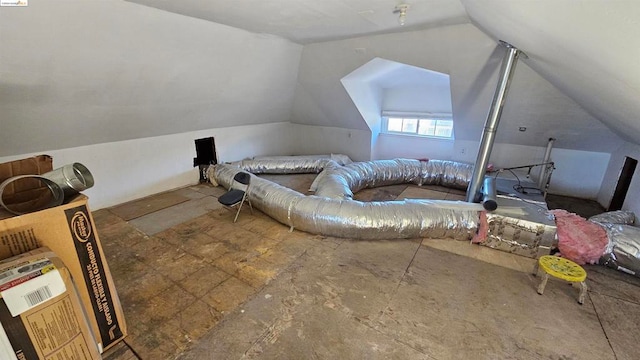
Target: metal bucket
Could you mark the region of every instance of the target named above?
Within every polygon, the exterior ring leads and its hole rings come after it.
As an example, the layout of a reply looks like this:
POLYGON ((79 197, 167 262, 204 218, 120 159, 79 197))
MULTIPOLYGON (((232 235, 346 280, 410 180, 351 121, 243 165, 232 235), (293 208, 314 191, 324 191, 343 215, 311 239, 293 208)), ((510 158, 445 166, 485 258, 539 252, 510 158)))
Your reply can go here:
POLYGON ((45 209, 61 205, 64 200, 64 193, 61 187, 53 181, 40 175, 22 175, 9 178, 0 184, 0 205, 9 212, 16 215, 20 215, 45 209), (18 181, 30 181, 27 179, 34 179, 39 181, 45 186, 41 186, 38 194, 27 199, 23 199, 18 202, 5 200, 4 192, 5 188, 11 184, 18 181), (48 192, 43 190, 48 189, 48 192))
POLYGON ((66 199, 72 196, 95 185, 93 176, 85 166, 79 163, 72 163, 74 164, 69 164, 42 175, 44 177, 56 183, 63 191, 66 199))

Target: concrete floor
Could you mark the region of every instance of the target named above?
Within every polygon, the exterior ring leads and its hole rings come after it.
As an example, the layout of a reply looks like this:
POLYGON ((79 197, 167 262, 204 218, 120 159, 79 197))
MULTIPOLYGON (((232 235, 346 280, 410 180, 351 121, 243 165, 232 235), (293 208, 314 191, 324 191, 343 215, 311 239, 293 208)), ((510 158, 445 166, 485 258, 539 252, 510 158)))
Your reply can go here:
MULTIPOLYGON (((366 241, 327 237, 292 231, 260 212, 243 209, 237 224, 232 224, 233 213, 220 207, 216 199, 225 189, 201 185, 162 194, 114 208, 95 211, 94 217, 125 313, 130 336, 105 354, 107 360, 151 359, 377 359, 638 359, 640 344, 636 339, 640 325, 640 279, 601 266, 587 266, 589 291, 584 305, 577 304, 577 290, 561 281, 550 281, 543 296, 536 294, 538 279, 530 274, 534 260, 454 240, 425 239, 366 241)), ((407 192, 416 197, 456 198, 461 193, 445 188, 427 189, 406 185, 364 190, 356 195, 360 200, 386 200, 405 197, 407 192)), ((269 176, 282 184, 304 192, 314 175, 269 176)))

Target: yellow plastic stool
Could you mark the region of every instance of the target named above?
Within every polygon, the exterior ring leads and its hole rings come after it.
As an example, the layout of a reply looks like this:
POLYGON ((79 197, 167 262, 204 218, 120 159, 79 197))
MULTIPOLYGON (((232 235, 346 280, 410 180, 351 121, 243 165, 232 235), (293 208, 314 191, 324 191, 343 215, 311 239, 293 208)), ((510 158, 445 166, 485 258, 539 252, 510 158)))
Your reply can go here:
POLYGON ((587 290, 587 286, 585 282, 587 275, 586 271, 579 265, 574 262, 564 258, 548 255, 542 255, 539 259, 535 266, 533 275, 537 275, 539 267, 543 270, 544 274, 538 288, 537 293, 542 295, 550 275, 554 277, 568 281, 574 284, 578 284, 580 288, 578 303, 583 304, 587 290))

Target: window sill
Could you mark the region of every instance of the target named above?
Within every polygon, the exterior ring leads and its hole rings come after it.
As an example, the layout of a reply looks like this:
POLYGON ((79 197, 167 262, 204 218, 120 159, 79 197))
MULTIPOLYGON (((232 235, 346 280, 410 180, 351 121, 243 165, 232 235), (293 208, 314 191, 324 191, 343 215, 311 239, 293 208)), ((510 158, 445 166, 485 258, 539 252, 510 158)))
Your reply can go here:
POLYGON ((407 137, 423 139, 428 140, 434 140, 451 142, 456 141, 454 137, 449 138, 432 136, 423 135, 407 133, 389 132, 381 132, 378 134, 382 135, 396 137, 407 137))

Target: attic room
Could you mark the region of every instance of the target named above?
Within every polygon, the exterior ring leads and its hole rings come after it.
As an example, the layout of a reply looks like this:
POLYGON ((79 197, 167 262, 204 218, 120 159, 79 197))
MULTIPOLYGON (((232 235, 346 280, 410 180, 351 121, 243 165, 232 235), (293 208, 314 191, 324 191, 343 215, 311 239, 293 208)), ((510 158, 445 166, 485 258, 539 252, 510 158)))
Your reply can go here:
MULTIPOLYGON (((246 0, 237 2, 187 0, 0 0, 0 163, 12 163, 45 154, 53 169, 79 163, 94 184, 79 191, 104 267, 102 297, 111 297, 115 322, 106 328, 92 322, 109 307, 85 305, 87 359, 445 359, 445 358, 538 358, 633 359, 640 352, 637 337, 640 322, 640 240, 620 231, 636 231, 640 212, 640 72, 637 69, 640 4, 633 0, 575 2, 567 0, 246 0), (576 265, 586 276, 561 277, 545 267, 543 256, 562 261, 572 253, 557 244, 582 236, 578 257, 593 247, 599 237, 599 253, 576 265), (499 216, 479 203, 473 187, 498 187, 499 216), (251 174, 249 186, 230 212, 225 202, 239 173, 251 174), (213 156, 199 165, 198 140, 212 139, 213 156), (323 197, 337 179, 349 184, 337 198, 323 197), (510 239, 528 231, 536 248, 510 239), (602 213, 608 219, 625 215, 625 222, 587 220, 602 213), (510 185, 502 194, 500 185, 482 185, 487 179, 510 185), (477 240, 481 232, 501 245, 477 240), (496 127, 492 133, 488 123, 494 114, 496 127), (579 227, 559 219, 578 219, 579 227), (517 217, 529 210, 535 219, 517 217)), ((0 238, 6 247, 28 218, 57 208, 22 215, 0 215, 0 238)), ((72 276, 84 266, 67 263, 65 251, 74 246, 48 244, 34 225, 36 248, 45 245, 63 260, 72 276)), ((14 333, 0 332, 7 359, 18 359, 14 333)), ((34 249, 3 251, 0 260, 34 249)), ((45 233, 59 234, 37 219, 45 233)), ((8 322, 0 305, 0 324, 8 322)))

